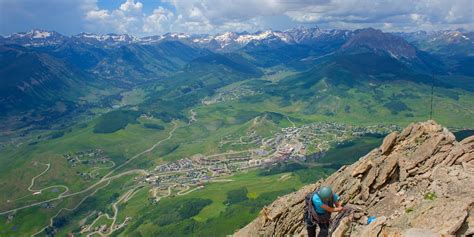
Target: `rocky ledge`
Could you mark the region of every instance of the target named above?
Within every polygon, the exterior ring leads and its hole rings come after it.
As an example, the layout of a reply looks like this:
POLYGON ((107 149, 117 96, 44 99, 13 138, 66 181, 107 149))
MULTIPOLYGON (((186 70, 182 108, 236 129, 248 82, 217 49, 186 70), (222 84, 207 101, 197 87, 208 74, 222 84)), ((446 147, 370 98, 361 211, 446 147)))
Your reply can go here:
POLYGON ((235 236, 306 236, 306 231, 302 219, 305 194, 323 185, 330 185, 340 196, 343 203, 356 209, 353 216, 342 221, 332 236, 428 236, 453 235, 474 235, 474 136, 469 137, 460 142, 456 141, 454 135, 445 128, 432 121, 427 122, 411 124, 400 133, 395 132, 388 135, 379 148, 373 150, 357 162, 349 166, 344 166, 325 180, 321 180, 314 184, 306 186, 298 191, 281 197, 265 208, 254 221, 235 233, 235 236), (375 216, 376 220, 367 225, 368 216, 375 216))

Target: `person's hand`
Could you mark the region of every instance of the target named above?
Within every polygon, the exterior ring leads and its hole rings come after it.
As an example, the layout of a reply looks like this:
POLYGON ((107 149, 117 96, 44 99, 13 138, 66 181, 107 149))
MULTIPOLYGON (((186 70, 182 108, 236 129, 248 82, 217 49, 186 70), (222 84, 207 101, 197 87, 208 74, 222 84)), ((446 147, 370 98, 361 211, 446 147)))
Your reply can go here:
POLYGON ((336 207, 333 209, 337 212, 339 212, 343 210, 343 207, 341 206, 337 207, 336 207))

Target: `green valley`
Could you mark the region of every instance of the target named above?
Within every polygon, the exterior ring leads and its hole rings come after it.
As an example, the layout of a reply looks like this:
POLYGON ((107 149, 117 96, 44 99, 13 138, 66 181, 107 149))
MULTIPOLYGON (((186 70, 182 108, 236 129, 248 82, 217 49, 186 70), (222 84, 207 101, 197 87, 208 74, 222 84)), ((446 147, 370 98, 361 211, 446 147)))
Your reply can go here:
MULTIPOLYGON (((31 46, 9 37, 1 48, 1 69, 2 92, 8 92, 0 101, 3 125, 0 143, 0 236, 187 236, 226 236, 243 227, 265 210, 266 206, 279 197, 328 176, 343 166, 351 164, 381 144, 383 136, 414 122, 432 119, 459 132, 459 136, 467 136, 474 127, 474 91, 470 84, 474 77, 458 67, 463 62, 422 51, 398 36, 373 29, 326 32, 313 29, 321 34, 312 41, 296 41, 292 43, 257 41, 229 49, 200 44, 203 38, 161 38, 156 42, 149 38, 113 42, 87 41, 84 35, 65 37, 59 44, 31 46), (29 63, 31 59, 38 66, 20 73, 14 62, 21 66, 29 63)), ((285 34, 298 37, 285 31, 272 35, 285 34)))

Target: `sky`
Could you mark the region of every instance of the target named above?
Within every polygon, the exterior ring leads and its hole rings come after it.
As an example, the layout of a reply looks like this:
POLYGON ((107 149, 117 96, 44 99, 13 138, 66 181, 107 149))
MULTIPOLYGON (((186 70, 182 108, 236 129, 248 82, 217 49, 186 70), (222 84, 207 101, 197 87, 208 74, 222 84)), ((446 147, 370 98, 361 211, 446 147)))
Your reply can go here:
POLYGON ((439 30, 463 28, 467 30, 474 30, 474 0, 0 0, 0 34, 7 35, 17 32, 25 32, 35 28, 56 31, 63 34, 70 35, 82 32, 101 33, 125 33, 139 36, 158 35, 170 32, 182 32, 190 34, 212 34, 229 31, 234 31, 283 30, 300 26, 310 27, 317 26, 324 29, 355 29, 369 27, 377 28, 386 31, 398 31, 439 30))

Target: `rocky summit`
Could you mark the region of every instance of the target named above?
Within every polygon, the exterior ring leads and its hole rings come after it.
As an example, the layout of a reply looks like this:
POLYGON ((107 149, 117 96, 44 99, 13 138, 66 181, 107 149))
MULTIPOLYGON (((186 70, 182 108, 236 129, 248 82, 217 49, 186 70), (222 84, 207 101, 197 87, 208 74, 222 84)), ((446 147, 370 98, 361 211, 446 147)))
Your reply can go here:
POLYGON ((388 134, 379 148, 373 150, 357 162, 349 166, 344 166, 325 180, 321 180, 314 184, 306 186, 298 191, 278 198, 276 201, 264 208, 258 218, 235 233, 235 236, 306 236, 306 230, 302 219, 305 195, 323 185, 330 185, 339 195, 343 203, 355 210, 354 214, 341 221, 333 236, 431 236, 450 235, 474 235, 474 135, 457 143, 454 135, 447 129, 432 121, 427 122, 411 124, 400 133, 396 132, 388 134), (368 224, 368 217, 376 217, 375 221, 368 224))

